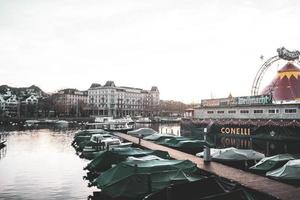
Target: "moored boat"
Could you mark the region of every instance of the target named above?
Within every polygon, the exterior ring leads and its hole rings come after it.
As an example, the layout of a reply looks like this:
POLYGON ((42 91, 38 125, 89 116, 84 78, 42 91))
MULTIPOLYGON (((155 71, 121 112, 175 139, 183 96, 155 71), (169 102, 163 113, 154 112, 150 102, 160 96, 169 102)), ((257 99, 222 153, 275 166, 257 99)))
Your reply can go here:
MULTIPOLYGON (((254 164, 256 162, 266 157, 265 156, 265 155, 259 152, 249 149, 237 149, 233 147, 229 147, 231 148, 217 149, 211 149, 211 157, 213 161, 221 162, 222 163, 240 168, 244 168, 254 164)), ((196 156, 203 157, 204 156, 204 152, 199 152, 201 153, 196 154, 196 156)))
POLYGON ((296 159, 300 159, 300 155, 292 154, 279 154, 273 156, 264 158, 258 162, 258 163, 251 167, 250 166, 250 170, 253 170, 254 172, 261 173, 265 173, 268 171, 274 170, 279 168, 281 167, 289 161, 292 160, 296 159))
POLYGON ((289 182, 295 182, 299 184, 300 182, 300 159, 294 159, 296 160, 291 160, 289 161, 283 166, 277 169, 270 171, 267 172, 266 175, 267 176, 274 179, 281 180, 289 182))
POLYGON ((185 161, 175 160, 153 160, 149 161, 125 161, 118 164, 114 167, 104 172, 94 181, 92 185, 94 185, 101 189, 102 192, 113 198, 130 198, 134 199, 141 198, 150 193, 158 191, 172 184, 177 184, 185 182, 190 182, 202 179, 207 177, 200 173, 196 165, 190 161, 186 160, 185 161))
POLYGON ((137 137, 144 137, 149 136, 153 134, 159 134, 156 131, 150 128, 141 128, 134 130, 126 132, 128 133, 126 134, 131 135, 137 137))

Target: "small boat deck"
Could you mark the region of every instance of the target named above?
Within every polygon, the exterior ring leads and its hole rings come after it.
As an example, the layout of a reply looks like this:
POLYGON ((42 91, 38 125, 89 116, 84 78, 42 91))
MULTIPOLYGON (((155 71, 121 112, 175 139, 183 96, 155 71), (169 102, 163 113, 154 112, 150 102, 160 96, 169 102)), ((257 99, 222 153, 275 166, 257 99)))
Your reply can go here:
POLYGON ((282 200, 300 200, 300 188, 294 187, 294 186, 283 183, 261 176, 247 172, 218 163, 214 162, 210 162, 206 163, 202 158, 176 150, 141 139, 126 134, 120 133, 116 133, 114 134, 126 140, 134 143, 146 148, 154 150, 160 150, 168 152, 172 158, 180 160, 185 160, 187 159, 197 164, 198 168, 213 173, 217 175, 237 182, 244 186, 257 191, 265 193, 282 200))

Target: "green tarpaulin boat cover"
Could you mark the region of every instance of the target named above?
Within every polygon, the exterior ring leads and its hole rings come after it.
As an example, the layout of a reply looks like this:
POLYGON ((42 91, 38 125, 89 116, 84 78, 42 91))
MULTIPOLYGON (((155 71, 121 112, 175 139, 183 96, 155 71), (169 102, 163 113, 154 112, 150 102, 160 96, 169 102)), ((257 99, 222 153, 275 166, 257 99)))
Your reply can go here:
POLYGON ((77 144, 77 145, 84 141, 89 141, 91 137, 92 136, 77 136, 77 137, 73 139, 75 140, 71 143, 76 144, 77 144))
POLYGON ((153 134, 157 134, 158 133, 154 130, 150 128, 141 128, 136 130, 130 131, 128 131, 127 134, 130 135, 137 137, 145 137, 153 134))
POLYGON ((266 173, 266 176, 276 179, 285 180, 300 180, 300 159, 294 159, 296 160, 291 160, 289 161, 283 166, 282 167, 266 173))
POLYGON ((166 159, 170 159, 170 157, 168 153, 163 151, 155 150, 145 150, 138 148, 128 147, 124 147, 126 148, 115 148, 111 150, 102 152, 93 160, 89 163, 85 169, 89 170, 90 171, 95 171, 99 172, 100 171, 104 171, 108 169, 113 165, 125 160, 126 158, 130 156, 137 157, 141 157, 149 155, 155 155, 162 158, 166 159))
POLYGON ((106 134, 110 133, 102 129, 88 129, 86 130, 80 130, 75 133, 74 138, 76 138, 78 136, 91 136, 93 134, 103 134, 108 133, 106 134))
POLYGON ((139 157, 135 157, 131 156, 126 159, 127 160, 136 160, 143 161, 158 160, 166 160, 162 158, 154 155, 146 155, 148 156, 139 157))
POLYGON ((114 198, 117 197, 128 197, 133 198, 142 197, 148 194, 162 189, 172 184, 176 184, 185 182, 189 182, 199 180, 205 177, 199 173, 198 169, 195 164, 187 160, 183 161, 175 160, 152 160, 150 161, 125 161, 120 163, 114 167, 106 171, 99 176, 93 183, 105 193, 114 198))
POLYGON ((280 154, 273 156, 264 158, 261 160, 256 164, 249 169, 260 172, 265 172, 276 169, 283 166, 285 164, 290 160, 299 159, 300 159, 300 155, 286 154, 280 154))
POLYGON ((170 139, 175 137, 177 136, 166 134, 162 134, 157 133, 150 135, 143 138, 143 139, 153 141, 158 141, 158 142, 163 140, 166 139, 170 139))
MULTIPOLYGON (((256 160, 260 160, 264 158, 265 156, 265 155, 256 151, 249 149, 237 149, 233 147, 229 147, 231 148, 217 149, 212 148, 211 151, 211 156, 213 160, 218 160, 237 161, 241 161, 256 160)), ((196 154, 196 156, 203 157, 204 153, 205 152, 201 152, 201 153, 196 154)))
POLYGON ((173 138, 164 140, 160 142, 159 143, 159 144, 167 146, 173 148, 171 147, 178 148, 188 148, 203 147, 207 145, 208 146, 212 147, 214 145, 207 142, 208 141, 194 139, 190 138, 182 137, 175 137, 173 138))

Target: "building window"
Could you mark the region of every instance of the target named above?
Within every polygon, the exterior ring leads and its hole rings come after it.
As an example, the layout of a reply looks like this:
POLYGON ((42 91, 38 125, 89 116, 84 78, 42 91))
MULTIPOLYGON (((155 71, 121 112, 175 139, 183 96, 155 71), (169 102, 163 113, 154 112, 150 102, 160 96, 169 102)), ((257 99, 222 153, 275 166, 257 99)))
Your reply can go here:
POLYGON ((267 111, 269 112, 268 113, 272 114, 279 113, 279 110, 277 109, 271 109, 267 111))
POLYGON ((263 110, 254 110, 255 115, 256 114, 260 114, 263 113, 263 110))
POLYGON ((297 113, 297 109, 285 109, 285 113, 297 113))
POLYGON ((213 114, 215 112, 213 111, 207 111, 207 114, 213 114))
POLYGON ((217 111, 218 114, 224 114, 224 111, 217 111))
POLYGON ((249 113, 249 110, 240 110, 240 113, 247 114, 245 113, 249 113))
POLYGON ((231 114, 235 114, 237 112, 234 110, 229 110, 228 113, 231 114))

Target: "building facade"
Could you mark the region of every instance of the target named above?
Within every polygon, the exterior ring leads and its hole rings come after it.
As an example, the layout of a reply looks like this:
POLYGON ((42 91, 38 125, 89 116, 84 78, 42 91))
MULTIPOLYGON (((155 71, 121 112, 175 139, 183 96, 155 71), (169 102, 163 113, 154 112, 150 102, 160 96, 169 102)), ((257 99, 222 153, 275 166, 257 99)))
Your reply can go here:
POLYGON ((138 88, 120 86, 116 86, 113 81, 108 81, 102 86, 99 84, 92 84, 88 91, 88 101, 90 109, 91 114, 94 115, 104 116, 123 117, 128 115, 133 116, 154 116, 158 114, 160 96, 158 88, 154 86, 149 90, 146 90, 138 88))
POLYGON ((249 106, 251 105, 245 106, 223 107, 200 107, 195 109, 195 118, 202 119, 278 119, 300 119, 300 103, 296 104, 277 104, 254 106, 249 106))
POLYGON ((87 105, 88 101, 88 98, 87 91, 80 91, 76 89, 63 89, 54 94, 53 93, 54 110, 56 111, 57 115, 64 116, 81 116, 84 109, 87 105))

